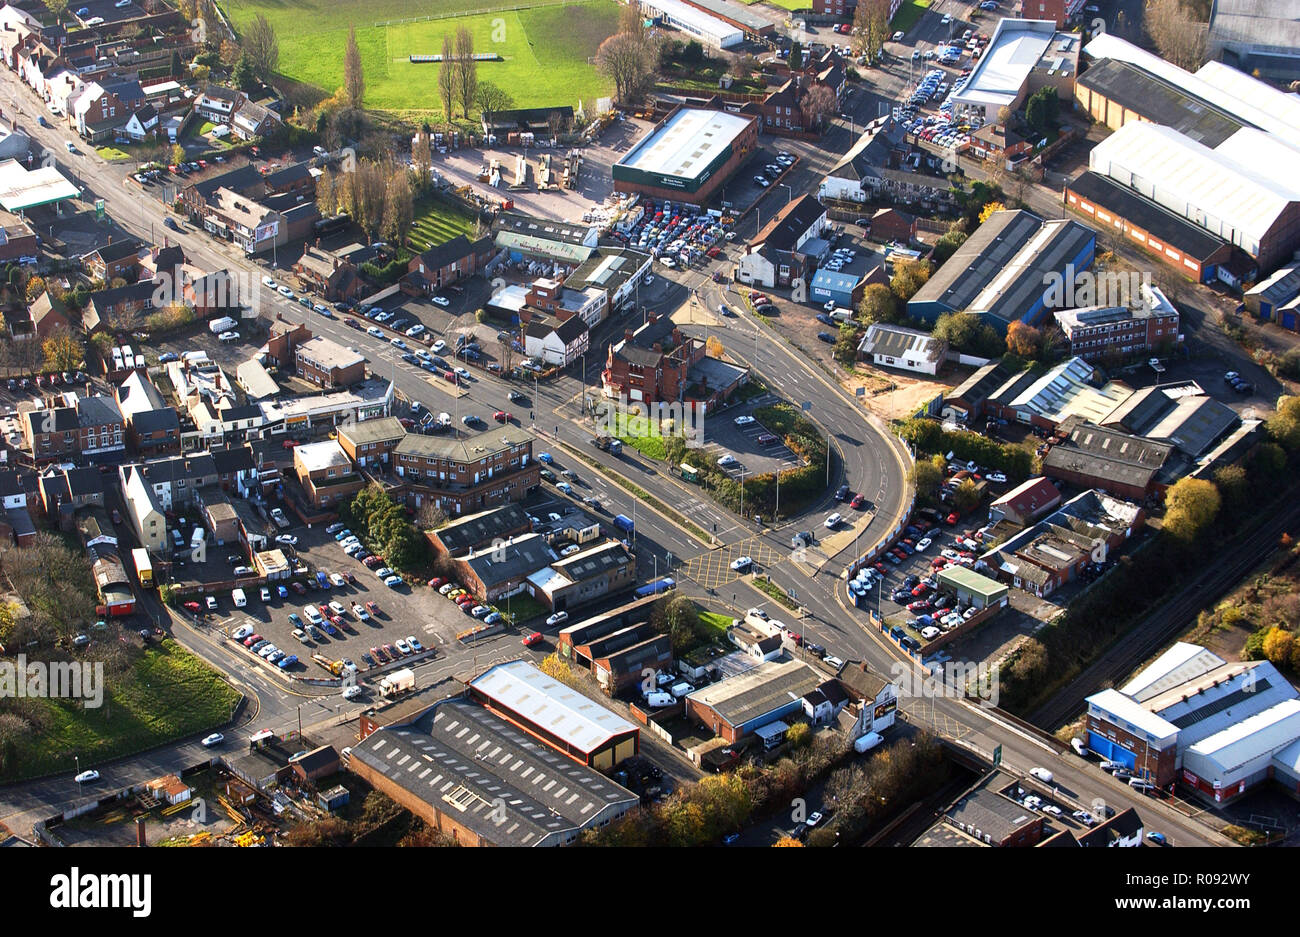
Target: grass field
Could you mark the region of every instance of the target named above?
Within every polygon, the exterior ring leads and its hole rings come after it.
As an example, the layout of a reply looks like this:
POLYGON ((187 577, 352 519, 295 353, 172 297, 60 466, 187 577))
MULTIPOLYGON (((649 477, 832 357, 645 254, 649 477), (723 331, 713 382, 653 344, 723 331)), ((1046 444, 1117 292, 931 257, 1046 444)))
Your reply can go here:
POLYGON ((930 0, 907 0, 900 7, 890 24, 893 30, 907 32, 917 23, 925 11, 930 5, 930 0))
POLYGON ((31 700, 39 709, 39 728, 18 751, 17 765, 7 765, 2 777, 12 779, 74 770, 74 753, 83 768, 198 733, 227 722, 240 695, 200 659, 170 639, 147 650, 126 679, 107 677, 102 706, 88 709, 68 700, 31 700))
POLYGON ((475 227, 474 218, 466 213, 456 211, 445 202, 435 199, 427 199, 415 205, 415 219, 408 240, 409 247, 417 252, 422 251, 431 246, 443 244, 461 234, 472 237, 475 227))
POLYGON ((279 0, 224 0, 223 7, 238 26, 262 12, 275 28, 280 48, 280 72, 286 76, 332 93, 342 84, 344 47, 349 25, 355 23, 366 83, 365 104, 371 108, 416 114, 439 112, 436 64, 410 64, 409 54, 437 54, 443 37, 465 26, 475 38, 475 51, 501 54, 503 61, 479 63, 478 80, 492 82, 512 95, 516 107, 535 107, 584 102, 589 106, 595 98, 611 94, 611 87, 588 63, 602 41, 617 29, 618 6, 611 0, 593 0, 384 26, 375 23, 407 17, 486 9, 506 5, 497 0, 442 0, 436 5, 413 5, 392 0, 279 0))
POLYGON ((103 159, 111 161, 126 160, 131 158, 129 154, 113 146, 107 146, 96 149, 96 153, 103 159))

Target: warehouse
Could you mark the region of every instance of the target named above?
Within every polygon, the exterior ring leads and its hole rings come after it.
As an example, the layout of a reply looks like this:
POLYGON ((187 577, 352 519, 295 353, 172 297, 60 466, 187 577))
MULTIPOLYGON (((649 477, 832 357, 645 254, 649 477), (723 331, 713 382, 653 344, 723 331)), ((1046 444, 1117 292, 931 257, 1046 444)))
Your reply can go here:
POLYGON ((940 570, 936 577, 939 585, 955 593, 959 603, 969 605, 982 609, 1007 605, 1009 591, 1007 586, 994 580, 961 566, 954 565, 940 570))
POLYGON ((605 826, 637 805, 638 798, 597 771, 564 757, 490 710, 461 697, 442 701, 403 721, 380 728, 351 747, 349 769, 461 846, 501 846, 540 847, 573 844, 584 830, 605 826))
POLYGON ((1089 169, 1189 220, 1216 237, 1232 243, 1254 257, 1262 269, 1269 270, 1286 260, 1300 243, 1300 183, 1293 170, 1300 152, 1277 138, 1254 128, 1243 128, 1213 150, 1169 128, 1144 122, 1129 122, 1096 146, 1089 155, 1089 169))
POLYGON ((611 770, 623 761, 639 752, 639 731, 636 726, 592 700, 548 676, 528 661, 516 660, 493 666, 469 683, 471 698, 482 703, 492 712, 581 764, 603 771, 611 770))
POLYGON ((1054 21, 1046 20, 1002 18, 981 58, 976 63, 965 86, 950 97, 957 112, 978 112, 988 124, 997 122, 997 115, 1002 106, 1017 110, 1029 96, 1046 86, 1055 87, 1062 101, 1069 101, 1074 93, 1074 80, 1078 70, 1079 36, 1058 32, 1054 21))
POLYGON ((686 714, 731 744, 788 715, 800 713, 803 708, 801 698, 821 684, 824 678, 808 665, 794 660, 764 662, 751 669, 686 695, 686 714))
POLYGON ((1212 63, 1224 68, 1231 66, 1245 74, 1256 74, 1282 81, 1300 79, 1300 0, 1217 0, 1210 7, 1210 20, 1206 37, 1207 55, 1222 61, 1212 63))
POLYGON ((758 36, 769 36, 776 32, 776 23, 750 11, 743 5, 725 0, 686 0, 687 4, 700 10, 742 31, 747 35, 758 36))
POLYGON ((744 42, 744 34, 741 29, 681 0, 641 0, 640 6, 644 14, 658 22, 684 32, 705 44, 716 48, 727 49, 744 42))
POLYGON ((1096 232, 1074 220, 1045 220, 1024 210, 1003 210, 992 213, 906 304, 909 315, 932 324, 945 312, 960 311, 975 314, 1004 335, 1011 322, 1037 323, 1048 309, 1049 283, 1071 281, 1092 266, 1096 248, 1096 232))
POLYGON ((1079 108, 1114 131, 1131 121, 1145 121, 1168 126, 1188 137, 1214 148, 1248 124, 1229 112, 1196 96, 1168 78, 1150 73, 1138 65, 1118 59, 1104 59, 1086 71, 1076 82, 1075 98, 1079 108))
POLYGON ((615 191, 698 205, 705 204, 743 163, 757 146, 758 122, 756 118, 715 110, 682 107, 675 111, 612 167, 615 191))
POLYGON ((858 360, 872 360, 875 365, 934 375, 947 359, 948 348, 947 343, 926 333, 900 326, 876 323, 869 326, 858 347, 858 360))
POLYGON ((812 302, 824 306, 828 301, 833 302, 836 308, 851 310, 856 309, 865 289, 865 281, 860 275, 844 271, 837 271, 821 268, 814 274, 810 284, 810 297, 812 302))
POLYGON ((1264 321, 1276 320, 1283 327, 1294 330, 1298 327, 1294 309, 1288 308, 1300 293, 1300 266, 1281 267, 1273 274, 1245 292, 1243 299, 1248 310, 1264 321))

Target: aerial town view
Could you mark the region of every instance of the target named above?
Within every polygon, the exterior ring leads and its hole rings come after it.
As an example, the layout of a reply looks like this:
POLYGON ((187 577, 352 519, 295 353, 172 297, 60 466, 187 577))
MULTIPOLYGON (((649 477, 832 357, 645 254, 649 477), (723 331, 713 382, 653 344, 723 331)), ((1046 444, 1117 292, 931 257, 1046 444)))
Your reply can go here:
POLYGON ((1098 909, 1134 897, 1250 910, 1246 851, 1300 845, 1300 0, 10 0, 0 23, 0 842, 40 849, 35 904, 84 909, 131 903, 84 867, 111 846, 157 877, 238 873, 225 850, 318 847, 551 847, 591 860, 593 847, 742 848, 974 847, 1028 882, 1044 863, 1011 858, 1042 847, 1137 848, 1123 863, 1092 863, 1098 909), (1189 847, 1217 847, 1214 876, 1175 876, 1189 847))

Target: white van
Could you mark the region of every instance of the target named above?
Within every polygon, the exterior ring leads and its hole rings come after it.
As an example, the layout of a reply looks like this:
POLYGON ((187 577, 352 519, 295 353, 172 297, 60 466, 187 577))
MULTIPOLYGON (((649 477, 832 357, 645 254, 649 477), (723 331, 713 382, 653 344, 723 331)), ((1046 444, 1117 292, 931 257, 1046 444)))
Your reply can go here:
POLYGON ((671 688, 671 692, 674 697, 681 698, 694 691, 694 687, 690 683, 684 682, 675 684, 671 688))
POLYGON ((880 734, 873 732, 868 732, 857 739, 854 743, 854 750, 858 753, 864 753, 878 746, 883 742, 883 738, 880 734))
POLYGON ((1030 775, 1042 782, 1046 784, 1051 784, 1053 780, 1053 776, 1052 772, 1044 768, 1035 766, 1030 769, 1030 775))
POLYGON ((647 705, 654 708, 669 706, 675 702, 675 697, 671 694, 666 692, 656 691, 648 694, 646 698, 647 705))
POLYGON ((232 591, 232 599, 236 607, 245 607, 247 604, 247 599, 243 589, 237 588, 232 591))
POLYGON ((444 426, 450 426, 452 422, 452 418, 450 414, 446 412, 440 412, 438 418, 438 422, 444 426))
POLYGON ((305 605, 303 609, 304 616, 308 622, 315 625, 319 625, 323 619, 318 609, 312 605, 305 605))

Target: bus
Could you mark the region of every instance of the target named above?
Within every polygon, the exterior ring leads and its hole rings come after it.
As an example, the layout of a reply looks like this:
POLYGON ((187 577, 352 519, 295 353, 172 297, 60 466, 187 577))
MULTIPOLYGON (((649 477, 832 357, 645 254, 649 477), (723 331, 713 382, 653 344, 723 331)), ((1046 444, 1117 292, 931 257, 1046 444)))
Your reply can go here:
POLYGON ((151 588, 155 585, 152 565, 147 550, 143 548, 134 548, 132 552, 132 559, 136 569, 139 583, 142 588, 151 588))
POLYGON ((675 588, 675 582, 672 578, 666 577, 662 577, 635 589, 634 594, 634 598, 641 598, 662 593, 675 588))
POLYGON ((333 216, 316 221, 313 225, 313 232, 316 237, 323 237, 344 230, 350 225, 351 219, 348 213, 344 212, 333 216))

